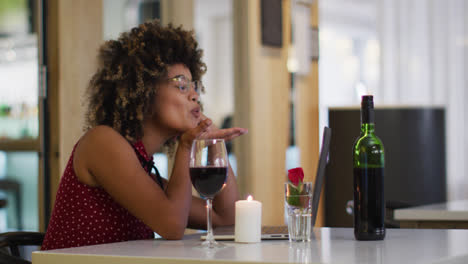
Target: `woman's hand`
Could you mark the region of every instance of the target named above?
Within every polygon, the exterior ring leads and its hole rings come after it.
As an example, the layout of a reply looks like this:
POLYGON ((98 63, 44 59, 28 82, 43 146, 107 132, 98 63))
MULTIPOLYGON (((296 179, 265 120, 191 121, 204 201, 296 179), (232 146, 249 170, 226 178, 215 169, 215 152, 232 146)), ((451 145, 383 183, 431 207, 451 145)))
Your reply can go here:
POLYGON ((212 125, 212 121, 209 119, 205 119, 200 122, 195 128, 191 129, 188 130, 181 135, 179 142, 179 146, 183 147, 190 150, 193 140, 200 137, 202 134, 207 132, 209 127, 212 125))
POLYGON ((248 130, 244 128, 233 127, 235 128, 219 129, 213 125, 212 120, 203 116, 204 119, 200 122, 196 128, 189 130, 182 134, 179 143, 184 147, 190 149, 192 144, 193 140, 198 139, 210 139, 212 138, 223 139, 227 141, 231 140, 239 136, 246 134, 248 130))
MULTIPOLYGON (((217 128, 214 124, 211 124, 207 129, 207 130, 200 134, 198 138, 201 139, 210 139, 214 138, 223 139, 226 141, 229 141, 237 137, 247 133, 248 131, 247 129, 238 127, 222 129, 217 128)), ((210 119, 203 115, 202 113, 202 119, 205 120, 210 119)))

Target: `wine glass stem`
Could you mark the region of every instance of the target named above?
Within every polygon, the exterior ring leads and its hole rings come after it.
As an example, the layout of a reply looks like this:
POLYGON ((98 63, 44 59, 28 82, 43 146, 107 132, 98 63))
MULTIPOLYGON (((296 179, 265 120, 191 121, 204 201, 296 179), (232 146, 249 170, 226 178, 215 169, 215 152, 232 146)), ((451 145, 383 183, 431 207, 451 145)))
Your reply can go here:
POLYGON ((206 241, 207 241, 211 244, 215 243, 212 227, 212 200, 210 199, 206 199, 207 217, 207 234, 206 241))

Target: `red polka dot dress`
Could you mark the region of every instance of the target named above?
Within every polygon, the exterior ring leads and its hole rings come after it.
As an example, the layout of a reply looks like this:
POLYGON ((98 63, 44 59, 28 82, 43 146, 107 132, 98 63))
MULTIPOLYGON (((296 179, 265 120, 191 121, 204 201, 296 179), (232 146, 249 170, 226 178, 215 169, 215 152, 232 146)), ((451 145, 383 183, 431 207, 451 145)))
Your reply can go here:
MULTIPOLYGON (((55 204, 41 250, 46 250, 116 242, 143 239, 149 239, 154 237, 153 231, 119 204, 101 187, 92 187, 80 182, 76 176, 73 167, 73 163, 74 149, 69 160, 58 189, 55 204)), ((149 172, 152 166, 152 158, 148 156, 141 141, 133 144, 136 154, 138 155, 143 167, 149 172)), ((157 179, 159 184, 161 184, 159 173, 157 173, 157 179)))

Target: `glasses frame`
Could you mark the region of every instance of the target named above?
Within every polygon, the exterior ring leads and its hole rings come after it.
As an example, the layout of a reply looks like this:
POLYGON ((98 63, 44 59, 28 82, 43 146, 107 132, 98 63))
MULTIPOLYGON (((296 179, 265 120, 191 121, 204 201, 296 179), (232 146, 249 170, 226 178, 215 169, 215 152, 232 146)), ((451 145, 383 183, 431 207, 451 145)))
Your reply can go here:
POLYGON ((169 78, 168 77, 168 81, 173 82, 180 82, 176 86, 179 90, 181 93, 186 94, 190 91, 190 88, 193 88, 195 92, 199 95, 201 95, 201 93, 204 89, 203 83, 199 80, 194 81, 190 81, 186 76, 182 75, 177 75, 177 76, 169 78))

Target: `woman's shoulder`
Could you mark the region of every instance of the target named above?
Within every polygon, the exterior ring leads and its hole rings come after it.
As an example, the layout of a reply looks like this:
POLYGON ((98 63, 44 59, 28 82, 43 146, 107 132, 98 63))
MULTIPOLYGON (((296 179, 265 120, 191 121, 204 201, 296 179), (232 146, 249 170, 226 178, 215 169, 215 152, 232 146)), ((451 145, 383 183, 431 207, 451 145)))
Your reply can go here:
POLYGON ((111 135, 117 135, 123 138, 123 137, 118 131, 111 127, 106 125, 98 125, 88 130, 84 135, 85 136, 98 136, 102 135, 106 136, 111 135))
POLYGON ((118 152, 133 151, 128 141, 116 130, 109 126, 103 125, 99 125, 88 130, 81 138, 78 143, 76 147, 76 154, 86 159, 90 158, 95 159, 100 157, 105 159, 106 153, 113 152, 118 152))
POLYGON ((128 144, 126 139, 117 131, 113 128, 109 126, 103 125, 99 125, 88 130, 81 138, 79 144, 83 143, 87 144, 91 143, 91 146, 99 146, 103 144, 108 144, 106 143, 112 141, 115 143, 126 143, 128 144))
POLYGON ((91 186, 97 186, 97 182, 92 172, 98 167, 105 166, 108 164, 113 164, 112 156, 114 158, 116 153, 124 154, 126 156, 134 155, 132 148, 126 139, 112 127, 101 125, 88 130, 79 141, 76 147, 73 164, 77 176, 80 181, 91 186))

